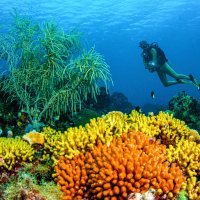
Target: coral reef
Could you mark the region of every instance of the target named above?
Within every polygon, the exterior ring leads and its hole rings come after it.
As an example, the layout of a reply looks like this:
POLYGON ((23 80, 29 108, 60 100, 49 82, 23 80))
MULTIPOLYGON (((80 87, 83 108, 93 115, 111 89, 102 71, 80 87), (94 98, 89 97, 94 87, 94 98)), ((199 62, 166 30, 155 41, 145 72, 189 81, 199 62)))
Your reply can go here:
MULTIPOLYGON (((57 163, 60 156, 66 157, 62 159, 74 159, 75 156, 80 154, 82 160, 81 163, 85 161, 82 152, 87 154, 87 150, 95 148, 97 139, 99 140, 108 147, 112 144, 113 139, 120 138, 122 134, 133 130, 142 132, 146 135, 153 141, 156 139, 167 147, 167 158, 171 163, 175 162, 183 170, 183 174, 186 176, 187 182, 181 186, 189 193, 189 195, 192 200, 191 192, 197 191, 193 194, 194 198, 198 194, 199 186, 198 180, 190 190, 189 181, 192 177, 199 175, 199 166, 197 161, 199 158, 199 145, 195 142, 199 140, 199 134, 194 130, 189 129, 185 123, 173 117, 173 115, 164 112, 160 112, 157 116, 153 114, 148 116, 133 110, 129 115, 118 112, 111 112, 99 118, 90 120, 90 123, 86 124, 85 127, 80 126, 79 128, 75 127, 69 129, 63 133, 54 131, 56 130, 48 128, 43 132, 47 141, 44 148, 44 159, 53 159, 55 164, 57 163), (190 147, 193 145, 195 147, 192 151, 190 147), (187 155, 184 156, 183 152, 186 152, 187 155), (189 158, 185 159, 188 155, 189 158)), ((160 194, 162 190, 158 190, 160 194)))
POLYGON ((199 132, 200 130, 200 122, 199 118, 200 112, 200 102, 184 92, 183 92, 175 96, 170 100, 168 104, 169 110, 173 112, 174 117, 175 117, 182 120, 186 122, 190 128, 193 128, 198 130, 199 132))
POLYGON ((3 198, 1 199, 10 200, 16 199, 17 200, 23 199, 27 199, 34 200, 34 199, 41 200, 49 200, 51 199, 56 200, 60 200, 62 195, 61 191, 57 187, 54 182, 43 182, 43 183, 39 185, 36 180, 34 176, 28 173, 22 172, 21 171, 18 175, 17 180, 15 180, 11 179, 7 184, 5 189, 3 198))
POLYGON ((197 176, 197 173, 199 173, 200 167, 200 144, 198 144, 195 142, 187 140, 182 139, 174 146, 170 145, 168 149, 167 150, 168 160, 171 162, 176 162, 185 172, 189 177, 197 176))
POLYGON ((32 145, 33 144, 38 144, 43 145, 44 143, 44 138, 43 134, 35 131, 32 131, 28 133, 23 136, 22 138, 30 144, 32 145))
POLYGON ((110 103, 109 110, 111 111, 115 110, 113 111, 119 111, 124 113, 128 113, 128 114, 132 111, 134 107, 131 102, 129 102, 126 96, 122 93, 118 92, 114 92, 110 97, 110 103))
POLYGON ((62 133, 60 131, 56 131, 50 128, 44 128, 42 132, 45 138, 44 151, 43 159, 52 158, 55 162, 59 157, 64 155, 69 158, 71 158, 75 155, 79 154, 81 152, 85 152, 89 148, 93 147, 96 142, 98 138, 104 143, 108 145, 112 140, 114 136, 120 136, 123 132, 127 132, 131 130, 139 131, 144 133, 150 137, 154 137, 161 140, 162 144, 169 146, 171 144, 175 145, 181 138, 187 139, 191 141, 195 141, 198 136, 198 133, 193 132, 188 128, 184 122, 179 120, 175 118, 171 115, 167 113, 161 112, 157 115, 147 116, 134 110, 129 115, 114 111, 109 113, 108 114, 98 118, 90 120, 90 123, 86 124, 85 127, 80 126, 79 128, 73 127, 68 129, 62 133))
MULTIPOLYGON (((200 169, 199 163, 200 147, 199 145, 200 137, 197 131, 191 129, 181 120, 174 118, 172 114, 161 112, 156 115, 152 113, 147 116, 134 110, 129 114, 124 114, 120 112, 114 111, 100 117, 91 119, 85 126, 73 127, 69 128, 63 132, 55 130, 49 127, 44 127, 42 131, 38 135, 43 137, 42 141, 39 146, 41 147, 35 154, 33 165, 28 164, 27 167, 30 166, 28 170, 23 171, 35 177, 36 185, 42 186, 41 179, 47 182, 51 181, 52 166, 55 170, 53 177, 58 184, 65 195, 64 199, 125 199, 131 194, 138 196, 144 197, 148 190, 154 189, 156 198, 165 199, 188 198, 192 200, 196 200, 200 193, 199 169, 200 169), (180 190, 185 192, 179 194, 180 190), (44 174, 44 180, 41 175, 44 174)), ((38 198, 44 198, 37 189, 33 191, 29 190, 24 190, 19 194, 34 195, 38 198)), ((2 182, 8 179, 6 174, 2 174, 1 178, 2 182)), ((20 140, 31 148, 31 145, 18 138, 11 141, 20 140)), ((4 163, 4 159, 0 158, 0 163, 4 163)), ((38 147, 36 143, 33 147, 38 147)), ((21 160, 19 164, 24 164, 21 160)), ((34 135, 34 133, 29 134, 34 135)))
POLYGON ((44 118, 53 118, 53 116, 68 112, 76 112, 77 108, 81 107, 82 102, 90 95, 95 99, 97 94, 99 94, 99 81, 107 87, 108 82, 113 82, 109 71, 109 67, 102 56, 92 48, 88 51, 84 50, 81 44, 80 33, 73 31, 66 33, 57 25, 51 22, 39 24, 27 17, 20 16, 17 12, 13 12, 13 22, 11 28, 12 31, 4 32, 2 31, 0 35, 0 60, 6 63, 8 71, 6 72, 7 76, 2 80, 0 89, 4 92, 8 94, 8 100, 12 101, 16 100, 19 105, 27 114, 29 122, 36 131, 40 130, 40 121, 44 118))
POLYGON ((160 191, 160 194, 167 194, 170 199, 178 194, 184 179, 182 175, 182 171, 173 162, 170 166, 167 161, 166 150, 165 146, 160 144, 154 140, 150 140, 146 135, 138 132, 131 132, 123 135, 121 137, 113 139, 109 146, 105 145, 100 140, 95 148, 84 155, 83 154, 76 156, 71 160, 64 157, 60 158, 60 159, 55 167, 56 174, 53 175, 60 186, 65 195, 64 199, 80 199, 84 198, 93 199, 126 199, 130 193, 134 193, 136 192, 143 193, 147 191, 151 188, 153 188, 160 191))
POLYGON ((198 182, 196 177, 200 174, 200 145, 195 142, 187 140, 182 139, 174 146, 170 145, 168 149, 167 150, 168 161, 171 162, 176 162, 181 169, 182 169, 183 173, 187 178, 187 182, 183 187, 188 193, 188 195, 191 200, 195 200, 200 194, 200 182, 199 180, 198 182))
POLYGON ((133 130, 140 131, 146 134, 151 137, 156 137, 157 139, 161 139, 162 144, 168 145, 172 144, 174 145, 175 144, 182 138, 186 140, 194 141, 199 137, 198 134, 192 133, 191 135, 191 130, 185 123, 185 122, 178 119, 174 118, 172 114, 164 113, 166 112, 161 112, 157 115, 146 116, 143 114, 137 112, 137 111, 133 110, 131 114, 129 115, 129 119, 128 123, 130 124, 129 130, 133 130))
POLYGON ((32 161, 34 153, 34 149, 28 144, 24 141, 19 138, 0 138, 0 167, 2 171, 5 170, 9 170, 9 171, 16 167, 24 165, 27 161, 28 162, 32 161))
POLYGON ((91 119, 96 118, 100 116, 100 114, 96 112, 97 111, 90 109, 85 109, 87 108, 83 109, 76 113, 72 115, 71 121, 73 122, 74 126, 81 126, 79 125, 83 126, 88 123, 89 123, 91 119))
POLYGON ((105 143, 108 144, 111 142, 114 135, 119 136, 124 132, 128 131, 128 126, 126 126, 126 120, 127 116, 120 112, 110 112, 110 113, 100 118, 92 119, 91 118, 90 123, 86 124, 85 127, 79 126, 81 127, 73 127, 68 129, 63 133, 54 130, 49 127, 43 129, 42 134, 44 135, 45 139, 43 158, 44 160, 50 158, 56 162, 59 157, 64 155, 68 158, 72 158, 74 155, 78 155, 80 152, 84 152, 88 149, 92 148, 96 143, 97 138, 98 138, 105 143))
POLYGON ((183 92, 178 95, 173 97, 169 102, 168 105, 170 110, 174 112, 175 117, 177 117, 185 121, 186 118, 188 122, 190 119, 189 117, 188 119, 188 114, 190 114, 195 113, 197 102, 194 98, 189 95, 188 95, 184 92, 183 92))

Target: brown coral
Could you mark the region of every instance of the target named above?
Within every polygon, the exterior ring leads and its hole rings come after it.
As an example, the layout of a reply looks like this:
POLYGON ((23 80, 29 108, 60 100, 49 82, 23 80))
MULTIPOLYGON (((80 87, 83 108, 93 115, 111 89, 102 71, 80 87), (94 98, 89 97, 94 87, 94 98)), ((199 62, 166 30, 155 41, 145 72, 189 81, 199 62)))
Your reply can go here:
POLYGON ((70 160, 64 157, 59 160, 55 168, 56 174, 54 174, 55 179, 60 186, 65 195, 63 199, 80 199, 84 198, 93 199, 127 199, 128 194, 138 192, 142 193, 147 191, 149 188, 159 189, 160 193, 164 193, 171 197, 177 195, 184 180, 182 176, 182 171, 173 162, 171 165, 167 162, 166 149, 164 145, 160 145, 157 141, 151 140, 144 134, 136 132, 132 132, 127 134, 123 134, 120 138, 116 138, 111 142, 109 146, 103 144, 99 140, 96 147, 85 155, 81 154, 70 160))

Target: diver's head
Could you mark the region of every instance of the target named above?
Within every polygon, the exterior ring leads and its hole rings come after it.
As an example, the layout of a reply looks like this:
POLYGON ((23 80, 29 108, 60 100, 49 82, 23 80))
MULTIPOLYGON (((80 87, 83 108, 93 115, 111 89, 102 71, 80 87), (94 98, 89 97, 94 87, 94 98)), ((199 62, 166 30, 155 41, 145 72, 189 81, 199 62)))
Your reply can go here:
POLYGON ((149 47, 149 43, 148 45, 147 41, 144 40, 139 42, 139 47, 143 49, 147 49, 149 47))

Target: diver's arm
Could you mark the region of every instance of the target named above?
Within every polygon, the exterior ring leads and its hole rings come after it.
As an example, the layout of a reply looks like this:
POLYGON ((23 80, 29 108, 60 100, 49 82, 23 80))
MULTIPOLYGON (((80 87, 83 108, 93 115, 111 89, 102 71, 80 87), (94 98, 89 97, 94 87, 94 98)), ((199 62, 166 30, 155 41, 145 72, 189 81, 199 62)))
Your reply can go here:
POLYGON ((152 60, 148 63, 148 68, 150 72, 152 72, 156 71, 158 66, 157 65, 157 52, 155 48, 152 48, 150 52, 151 52, 152 56, 152 60))

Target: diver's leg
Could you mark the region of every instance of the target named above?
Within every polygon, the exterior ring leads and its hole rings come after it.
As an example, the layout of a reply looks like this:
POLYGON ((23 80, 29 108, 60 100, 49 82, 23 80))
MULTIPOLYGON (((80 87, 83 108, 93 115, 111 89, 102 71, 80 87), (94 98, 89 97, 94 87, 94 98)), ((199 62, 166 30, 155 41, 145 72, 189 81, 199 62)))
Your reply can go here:
POLYGON ((166 73, 160 70, 157 70, 157 73, 163 85, 166 87, 177 84, 183 83, 185 82, 181 82, 177 80, 173 81, 168 81, 167 78, 166 73))
POLYGON ((198 87, 199 90, 200 88, 200 82, 199 82, 191 75, 188 76, 183 74, 178 74, 172 69, 168 63, 166 63, 162 66, 161 70, 170 76, 174 78, 180 83, 189 84, 193 84, 198 87), (188 80, 189 81, 184 81, 184 80, 188 80))
POLYGON ((166 73, 168 75, 172 77, 177 80, 184 79, 185 80, 189 80, 189 82, 184 82, 187 83, 191 83, 191 77, 183 74, 179 74, 174 71, 170 66, 168 63, 165 63, 162 67, 162 71, 166 73))

